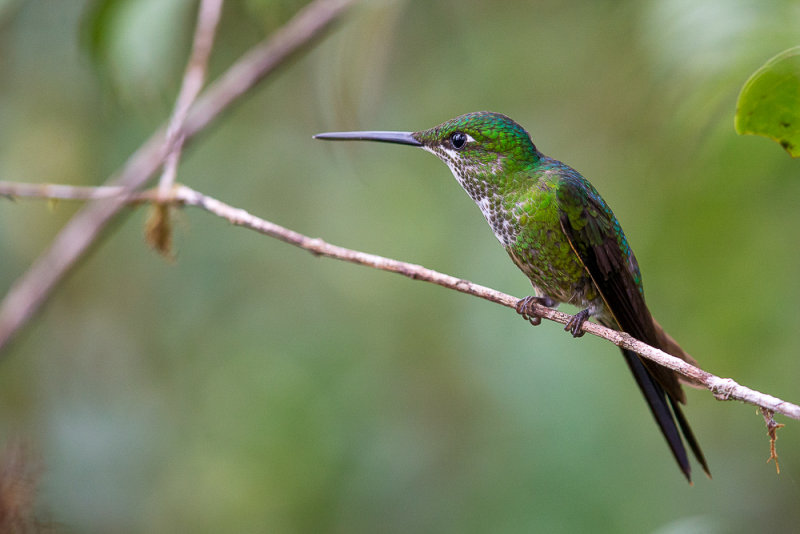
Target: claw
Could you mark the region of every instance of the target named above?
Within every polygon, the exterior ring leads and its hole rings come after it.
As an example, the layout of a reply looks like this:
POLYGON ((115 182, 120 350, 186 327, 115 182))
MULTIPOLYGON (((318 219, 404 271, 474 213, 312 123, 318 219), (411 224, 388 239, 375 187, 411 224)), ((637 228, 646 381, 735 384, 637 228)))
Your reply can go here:
POLYGON ((516 311, 527 321, 534 326, 541 324, 541 318, 534 312, 534 305, 537 304, 552 308, 555 304, 555 301, 549 297, 526 296, 518 301, 515 307, 516 311))
POLYGON ((583 309, 576 314, 569 320, 564 329, 564 330, 571 332, 572 336, 576 338, 581 337, 586 333, 582 329, 583 323, 589 318, 590 314, 589 309, 583 309))

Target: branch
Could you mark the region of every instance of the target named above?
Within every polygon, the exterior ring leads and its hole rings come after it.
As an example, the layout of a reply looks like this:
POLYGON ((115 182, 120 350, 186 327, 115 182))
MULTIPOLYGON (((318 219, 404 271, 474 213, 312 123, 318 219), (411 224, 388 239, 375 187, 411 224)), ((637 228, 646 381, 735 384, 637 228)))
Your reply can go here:
POLYGON ((0 195, 13 199, 17 197, 26 197, 50 200, 91 200, 106 199, 123 196, 128 190, 123 186, 78 186, 54 184, 38 184, 4 181, 0 180, 0 195))
MULTIPOLYGON (((232 224, 250 229, 308 251, 317 256, 324 256, 403 275, 412 279, 424 281, 478 297, 514 309, 520 299, 505 293, 417 265, 329 244, 321 239, 313 238, 265 220, 182 185, 173 187, 171 198, 163 199, 159 192, 147 191, 133 195, 125 194, 126 202, 163 201, 181 205, 198 207, 227 220, 232 224)), ((609 341, 618 346, 632 351, 643 357, 678 373, 695 385, 705 387, 719 400, 738 400, 761 408, 765 417, 775 412, 800 421, 800 406, 782 400, 740 385, 732 379, 718 377, 632 337, 628 334, 587 321, 582 326, 583 331, 609 341)), ((57 198, 77 200, 88 197, 88 188, 46 185, 37 186, 0 181, 0 195, 15 196, 23 192, 29 196, 47 198, 53 190, 61 195, 57 198)), ((536 316, 565 325, 573 316, 535 303, 534 310, 536 316)), ((773 420, 772 426, 768 425, 773 441, 776 425, 773 420)), ((112 188, 96 188, 104 194, 109 194, 112 188)))
MULTIPOLYGON (((399 274, 415 280, 421 280, 471 295, 515 309, 520 299, 502 292, 417 265, 341 247, 327 243, 321 239, 307 236, 252 215, 244 210, 236 208, 180 184, 173 192, 173 200, 181 204, 198 207, 227 220, 232 224, 248 228, 306 250, 317 256, 323 256, 399 274)), ((737 400, 754 405, 766 410, 800 420, 800 406, 782 400, 740 385, 732 379, 718 377, 632 337, 626 333, 610 329, 586 320, 581 328, 584 332, 603 338, 622 348, 630 350, 649 360, 675 371, 692 382, 705 387, 719 400, 737 400)), ((534 309, 536 316, 565 325, 573 316, 535 303, 534 309)))
POLYGON ((183 144, 186 139, 182 129, 190 108, 200 91, 205 81, 207 66, 214 40, 217 26, 222 8, 223 0, 202 0, 198 10, 197 20, 191 54, 183 77, 181 86, 166 133, 165 143, 172 147, 164 165, 164 169, 159 182, 159 194, 166 195, 174 183, 183 144))
MULTIPOLYGON (((514 309, 520 299, 502 292, 417 265, 341 247, 327 243, 320 238, 312 238, 255 216, 244 210, 236 208, 184 186, 180 185, 173 190, 173 200, 180 204, 198 207, 227 220, 234 225, 248 228, 306 250, 317 256, 323 256, 399 274, 415 280, 421 280, 478 297, 514 309)), ((732 379, 718 377, 632 337, 626 333, 607 328, 587 320, 582 327, 582 331, 610 341, 621 348, 630 350, 645 358, 679 373, 693 383, 705 387, 719 400, 738 400, 800 421, 800 406, 782 400, 740 385, 732 379)), ((535 303, 534 309, 536 316, 565 325, 573 316, 535 303)))
MULTIPOLYGON (((227 220, 234 225, 245 227, 308 251, 317 256, 324 256, 403 275, 412 279, 425 281, 500 304, 514 309, 520 299, 499 291, 413 264, 333 245, 318 238, 313 238, 265 220, 182 185, 174 186, 170 198, 162 198, 160 192, 146 191, 132 195, 119 188, 99 187, 92 195, 92 188, 64 186, 24 184, 0 181, 0 196, 22 196, 76 200, 114 194, 124 196, 127 202, 159 201, 197 207, 227 220)), ((737 400, 762 408, 764 414, 775 412, 800 421, 800 406, 782 400, 740 385, 732 379, 718 377, 632 337, 628 334, 587 321, 582 326, 583 331, 604 339, 679 373, 694 385, 705 387, 719 400, 737 400)), ((534 303, 535 316, 565 325, 573 316, 534 303)), ((774 424, 769 430, 774 433, 774 424)))
MULTIPOLYGON (((179 92, 166 131, 165 145, 170 148, 165 160, 158 186, 158 194, 163 197, 167 196, 175 181, 184 143, 186 139, 183 128, 188 113, 204 84, 208 61, 212 49, 217 26, 220 16, 223 0, 201 0, 197 16, 197 20, 190 58, 186 67, 179 92)), ((145 231, 147 242, 166 258, 171 258, 172 237, 169 205, 154 203, 147 221, 145 231)))
MULTIPOLYGON (((324 256, 399 274, 415 280, 425 281, 500 304, 513 309, 520 300, 516 297, 461 279, 417 265, 333 245, 318 238, 312 238, 252 215, 244 210, 236 208, 184 186, 180 185, 173 190, 173 200, 180 204, 198 207, 227 220, 232 224, 248 228, 306 250, 317 256, 324 256)), ((583 323, 583 331, 609 341, 622 348, 630 350, 645 358, 677 372, 692 382, 705 387, 719 400, 739 400, 788 417, 800 420, 800 406, 782 400, 740 385, 730 378, 721 378, 705 371, 621 332, 588 321, 583 323)), ((535 304, 534 309, 536 316, 565 325, 573 316, 554 309, 535 304)))
MULTIPOLYGON (((315 0, 299 12, 272 36, 249 51, 212 84, 190 109, 183 128, 184 139, 189 140, 206 127, 249 89, 299 52, 326 29, 353 4, 355 0, 315 0)), ((131 197, 123 194, 87 205, 65 225, 50 246, 14 284, 0 304, 0 350, 33 315, 61 280, 100 236, 102 231, 116 214, 123 208, 131 197)), ((132 155, 120 171, 109 179, 108 184, 134 190, 145 184, 162 164, 171 147, 165 141, 165 131, 162 127, 132 155)))

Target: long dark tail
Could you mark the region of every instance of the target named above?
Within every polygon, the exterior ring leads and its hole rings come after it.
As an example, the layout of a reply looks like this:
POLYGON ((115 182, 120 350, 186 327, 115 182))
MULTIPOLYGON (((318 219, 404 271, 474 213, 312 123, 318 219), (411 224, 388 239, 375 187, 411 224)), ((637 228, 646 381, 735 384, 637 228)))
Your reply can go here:
POLYGON ((640 358, 636 353, 622 349, 626 361, 633 374, 635 379, 647 402, 649 407, 679 466, 689 482, 691 482, 691 469, 685 448, 680 433, 682 432, 692 451, 706 473, 710 476, 709 470, 703 454, 681 410, 675 401, 667 396, 663 389, 642 362, 640 358))
POLYGON ((676 418, 684 437, 689 445, 695 457, 702 467, 704 471, 709 478, 711 477, 710 471, 703 453, 679 405, 674 399, 670 398, 669 400, 676 418))

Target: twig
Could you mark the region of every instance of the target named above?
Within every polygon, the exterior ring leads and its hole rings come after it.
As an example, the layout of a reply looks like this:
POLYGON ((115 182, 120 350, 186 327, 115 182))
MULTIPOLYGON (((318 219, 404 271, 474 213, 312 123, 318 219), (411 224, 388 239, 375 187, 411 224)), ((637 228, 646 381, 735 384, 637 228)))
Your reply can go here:
POLYGON ((767 433, 770 439, 770 455, 766 462, 774 460, 777 474, 780 474, 780 470, 778 460, 778 456, 776 450, 777 430, 785 426, 785 425, 778 423, 774 420, 774 412, 771 410, 760 406, 760 411, 764 419, 767 429, 767 433))
POLYGON ((123 195, 128 190, 120 186, 78 186, 54 184, 37 184, 18 182, 0 181, 0 195, 12 198, 17 197, 27 197, 51 200, 88 200, 107 199, 123 195))
MULTIPOLYGON (((198 12, 191 54, 185 70, 181 85, 166 132, 165 145, 169 147, 158 184, 158 196, 166 198, 175 181, 185 139, 183 126, 190 108, 202 88, 205 81, 207 65, 209 59, 222 6, 222 0, 201 0, 198 12)), ((145 235, 148 242, 154 249, 167 258, 172 259, 171 250, 172 238, 170 209, 168 205, 155 202, 151 207, 151 212, 146 222, 145 235)))
POLYGON ((207 66, 214 40, 216 29, 220 16, 223 0, 202 0, 199 7, 191 55, 184 74, 181 86, 166 133, 166 142, 171 148, 164 165, 164 169, 159 182, 159 194, 165 197, 174 183, 181 152, 185 137, 182 130, 184 122, 192 105, 200 92, 205 81, 207 66))
MULTIPOLYGON (((308 251, 316 256, 324 256, 403 275, 412 279, 425 281, 500 304, 513 309, 519 303, 519 298, 477 284, 413 264, 333 245, 318 238, 312 238, 253 215, 242 209, 231 206, 183 185, 172 187, 170 198, 162 199, 157 191, 146 191, 134 194, 120 193, 126 202, 164 202, 197 207, 227 220, 232 224, 250 229, 308 251)), ((705 387, 719 400, 737 400, 759 407, 766 421, 771 440, 771 459, 778 460, 774 450, 775 430, 782 427, 771 418, 775 412, 800 421, 800 406, 743 386, 729 378, 721 378, 638 340, 627 334, 587 321, 582 326, 583 331, 609 341, 622 348, 628 349, 643 357, 675 371, 696 385, 705 387)), ((0 195, 13 196, 24 190, 30 196, 46 198, 49 192, 56 191, 64 195, 57 198, 76 199, 88 193, 87 188, 44 185, 38 186, 0 181, 0 195)), ((537 316, 561 324, 567 324, 573 316, 535 303, 534 311, 537 316)), ((111 188, 97 188, 106 192, 111 188)))
MULTIPOLYGON (((198 207, 225 219, 235 225, 248 228, 306 250, 317 256, 324 256, 400 274, 407 277, 432 283, 512 308, 519 302, 518 298, 483 286, 417 265, 333 245, 318 238, 312 238, 265 220, 184 186, 180 185, 173 189, 173 201, 186 205, 198 207)), ((776 412, 800 421, 800 406, 782 400, 740 385, 732 379, 718 377, 621 332, 588 321, 583 324, 583 331, 605 339, 622 348, 628 349, 642 356, 676 372, 711 391, 717 400, 737 400, 757 406, 770 412, 776 412)), ((565 325, 573 316, 541 305, 535 305, 536 316, 565 325)))
MULTIPOLYGON (((270 38, 253 48, 228 69, 224 75, 207 89, 190 110, 182 131, 187 141, 207 126, 250 88, 300 51, 327 28, 353 4, 355 0, 315 0, 299 12, 270 38)), ((97 201, 86 206, 65 225, 50 246, 14 284, 0 304, 0 349, 4 347, 15 333, 28 321, 60 281, 100 236, 103 229, 128 201, 128 196, 120 195, 107 200, 97 201)), ((107 184, 134 190, 145 184, 162 164, 170 148, 164 141, 166 132, 162 127, 132 155, 120 171, 109 180, 107 184)))

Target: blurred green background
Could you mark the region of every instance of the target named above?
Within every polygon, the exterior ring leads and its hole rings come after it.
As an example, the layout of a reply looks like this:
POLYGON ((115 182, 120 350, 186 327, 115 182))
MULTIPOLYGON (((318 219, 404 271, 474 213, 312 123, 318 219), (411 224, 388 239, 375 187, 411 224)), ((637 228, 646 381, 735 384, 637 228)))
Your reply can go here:
MULTIPOLYGON (((3 355, 0 365, 0 439, 26 441, 39 468, 35 515, 63 532, 788 532, 800 525, 800 423, 791 420, 779 434, 780 476, 766 460, 769 446, 761 416, 750 406, 718 402, 707 392, 689 390, 688 415, 715 475, 687 487, 615 347, 590 336, 575 341, 552 322, 533 329, 507 308, 405 278, 313 256, 192 208, 178 213, 174 265, 149 250, 142 238, 146 209, 124 216, 3 355)), ((313 132, 352 129, 422 130, 461 113, 485 109, 506 113, 525 126, 541 151, 570 163, 592 181, 617 213, 638 256, 652 313, 709 371, 794 402, 800 401, 800 246, 800 164, 769 140, 734 134, 735 97, 747 77, 769 57, 800 42, 800 6, 794 1, 724 0, 482 2, 477 0, 375 1, 362 3, 305 56, 285 66, 188 147, 177 178, 185 184, 292 229, 339 244, 420 264, 524 297, 531 288, 497 243, 479 212, 438 160, 408 147, 313 142, 313 132)), ((99 185, 168 116, 187 54, 196 4, 189 0, 1 0, 0 10, 0 180, 99 185)), ((0 200, 0 287, 5 292, 79 207, 74 204, 0 200)), ((211 67, 212 77, 295 13, 302 1, 251 0, 226 4, 211 67)))

